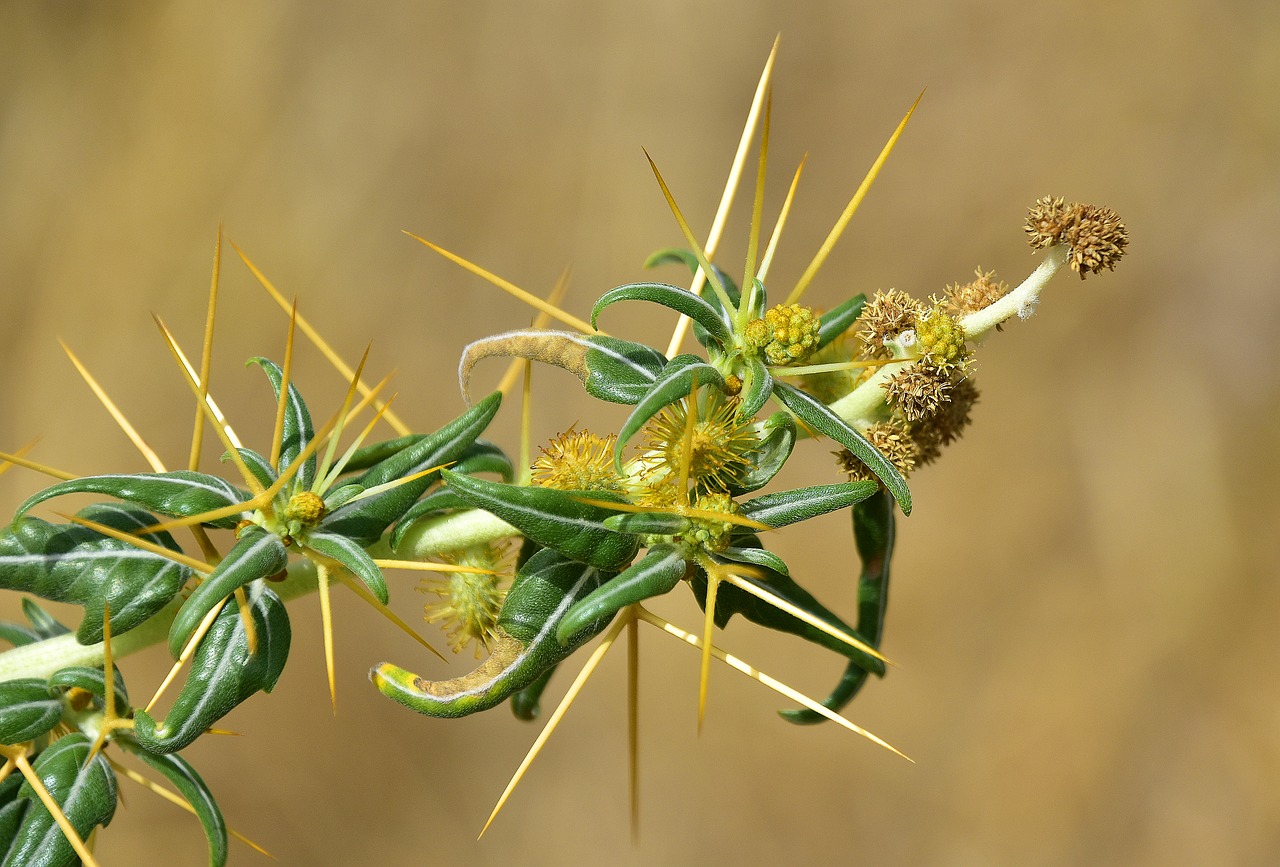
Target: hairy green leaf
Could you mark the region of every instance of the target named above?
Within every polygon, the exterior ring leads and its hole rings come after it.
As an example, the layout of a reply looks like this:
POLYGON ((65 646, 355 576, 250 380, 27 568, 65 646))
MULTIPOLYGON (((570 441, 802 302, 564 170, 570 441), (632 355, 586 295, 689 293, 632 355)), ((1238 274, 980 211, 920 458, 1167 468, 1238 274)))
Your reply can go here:
POLYGON ((741 395, 741 403, 738 410, 739 418, 752 419, 764 407, 772 393, 773 381, 767 367, 759 357, 751 356, 745 359, 747 367, 741 395))
POLYGON ((670 592, 685 575, 687 564, 680 549, 674 545, 660 544, 650 549, 642 559, 589 594, 570 608, 557 627, 556 638, 562 644, 568 643, 582 630, 596 623, 609 621, 616 612, 629 605, 670 592))
MULTIPOLYGON (((291 464, 306 448, 314 436, 313 423, 307 406, 295 384, 290 381, 286 398, 279 461, 275 471, 280 472, 291 464)), ((260 357, 255 357, 248 360, 245 365, 256 364, 264 371, 271 383, 276 400, 280 400, 280 391, 283 380, 283 371, 274 361, 260 357)), ((300 489, 309 489, 315 480, 316 470, 316 458, 313 453, 298 469, 295 478, 300 489)))
POLYGON ((639 401, 619 432, 614 451, 615 468, 622 473, 622 455, 626 445, 647 421, 667 406, 689 396, 696 380, 698 386, 713 385, 723 390, 724 382, 719 370, 696 356, 686 354, 675 357, 668 364, 647 394, 639 401))
POLYGON ((310 532, 302 543, 308 548, 324 557, 334 560, 353 574, 385 605, 389 599, 389 594, 385 579, 380 569, 366 551, 354 541, 335 534, 319 532, 310 532))
POLYGON ((615 403, 634 405, 652 388, 668 360, 661 353, 645 345, 611 337, 597 335, 586 339, 587 348, 585 361, 588 372, 584 385, 587 393, 596 398, 615 403))
POLYGON ((704 299, 683 288, 669 284, 649 282, 642 282, 622 285, 604 293, 592 309, 592 325, 595 326, 599 315, 605 308, 619 301, 638 300, 653 302, 669 308, 688 317, 699 324, 709 336, 723 347, 729 346, 732 340, 732 332, 721 311, 704 299))
POLYGON ((826 312, 820 316, 820 328, 817 349, 822 349, 846 331, 857 319, 861 313, 866 301, 865 295, 859 294, 826 312))
MULTIPOLYGON (((90 644, 102 640, 103 610, 109 604, 114 634, 123 634, 155 614, 176 595, 191 574, 191 569, 162 556, 80 525, 56 525, 28 516, 0 532, 0 588, 33 593, 41 598, 80 605, 86 610, 76 634, 79 643, 90 644)), ((79 516, 132 534, 157 522, 152 514, 125 504, 101 503, 84 508, 79 516)), ((164 531, 140 537, 176 552, 181 550, 171 536, 164 531)))
POLYGON ((871 481, 852 482, 808 487, 770 494, 755 498, 742 504, 742 515, 777 529, 846 507, 871 497, 879 488, 878 483, 871 481))
POLYGON ((555 549, 570 559, 608 570, 616 570, 628 564, 635 556, 639 543, 636 536, 612 531, 602 523, 617 513, 603 507, 581 502, 583 498, 602 500, 617 499, 615 495, 598 492, 569 492, 548 488, 514 486, 453 473, 446 470, 443 474, 449 487, 472 505, 485 510, 520 530, 526 536, 544 547, 555 549))
POLYGON ((228 830, 219 806, 202 778, 186 760, 177 754, 154 754, 122 738, 120 744, 162 775, 175 787, 192 808, 202 827, 208 844, 209 867, 222 867, 226 864, 228 853, 228 830))
POLYGON ((12 745, 32 740, 48 732, 61 721, 63 706, 60 698, 51 694, 45 681, 39 678, 21 678, 0 683, 0 743, 12 745))
POLYGON ((796 425, 791 415, 784 411, 779 411, 764 421, 760 429, 760 438, 751 456, 753 463, 747 472, 730 484, 730 493, 736 496, 757 490, 770 482, 781 469, 792 453, 797 435, 796 425))
MULTIPOLYGON (((58 496, 75 493, 91 493, 102 494, 131 503, 160 514, 177 517, 188 517, 242 503, 249 499, 249 495, 216 476, 186 470, 163 473, 139 474, 112 474, 83 477, 56 484, 33 495, 21 504, 15 513, 15 523, 35 505, 58 496)), ((208 523, 219 528, 234 528, 240 517, 234 515, 208 523)))
MULTIPOLYGON (((99 667, 73 666, 57 670, 47 681, 51 695, 54 689, 65 690, 76 688, 86 691, 92 696, 95 706, 100 710, 106 707, 107 688, 103 670, 99 667)), ((113 666, 113 679, 112 690, 114 694, 116 714, 120 717, 125 717, 130 713, 131 707, 122 674, 117 667, 113 666)))
POLYGON ((193 655, 187 680, 163 722, 159 724, 146 711, 138 711, 135 717, 134 737, 144 749, 156 753, 171 753, 186 747, 240 703, 259 691, 269 692, 274 688, 287 660, 292 631, 285 605, 273 591, 258 582, 246 588, 257 641, 257 653, 250 654, 243 621, 235 602, 225 604, 193 655))

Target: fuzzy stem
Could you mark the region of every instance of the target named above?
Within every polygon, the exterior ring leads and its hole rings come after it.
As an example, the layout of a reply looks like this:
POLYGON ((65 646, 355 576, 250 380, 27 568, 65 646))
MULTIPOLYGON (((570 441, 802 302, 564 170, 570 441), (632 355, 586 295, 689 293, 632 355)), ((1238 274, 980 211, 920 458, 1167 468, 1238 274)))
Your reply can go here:
MULTIPOLYGON (((917 361, 910 353, 912 347, 904 346, 895 339, 884 341, 893 358, 902 360, 883 365, 870 377, 845 396, 830 404, 828 408, 858 430, 863 430, 885 417, 888 411, 887 394, 883 386, 890 378, 917 361)), ((914 345, 914 332, 911 340, 914 345)))
POLYGON ((1022 284, 987 307, 966 315, 958 321, 968 340, 977 341, 986 335, 991 329, 1015 315, 1025 319, 1033 312, 1041 291, 1050 278, 1067 262, 1071 251, 1067 244, 1056 244, 1048 248, 1044 259, 1022 284))

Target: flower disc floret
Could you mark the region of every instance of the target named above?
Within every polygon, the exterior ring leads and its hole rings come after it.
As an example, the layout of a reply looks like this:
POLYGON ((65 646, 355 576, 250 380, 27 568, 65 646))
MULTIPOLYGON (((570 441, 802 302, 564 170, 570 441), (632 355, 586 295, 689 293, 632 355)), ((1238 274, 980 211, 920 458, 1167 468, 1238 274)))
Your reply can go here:
POLYGON ((767 311, 762 319, 756 319, 749 323, 746 330, 746 338, 749 345, 763 354, 769 364, 778 366, 802 362, 817 348, 821 324, 820 319, 811 308, 795 304, 776 306, 767 311))
POLYGON ((924 364, 940 370, 950 370, 964 365, 967 355, 965 345, 965 332, 957 321, 943 310, 941 305, 936 305, 915 322, 915 328, 917 340, 924 364))

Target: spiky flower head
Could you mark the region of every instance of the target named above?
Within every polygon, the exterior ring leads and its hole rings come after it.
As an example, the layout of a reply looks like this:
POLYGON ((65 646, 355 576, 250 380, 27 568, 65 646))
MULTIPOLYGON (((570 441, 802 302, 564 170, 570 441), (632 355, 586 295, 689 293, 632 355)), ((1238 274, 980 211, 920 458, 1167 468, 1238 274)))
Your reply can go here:
POLYGON ((776 366, 803 362, 817 348, 821 323, 812 308, 794 304, 776 306, 766 311, 765 316, 749 323, 746 332, 747 343, 755 350, 762 353, 769 364, 776 366))
POLYGON ((437 601, 429 602, 424 606, 424 619, 430 623, 441 622, 447 633, 451 649, 458 654, 470 643, 475 642, 475 655, 479 656, 482 649, 488 651, 496 634, 497 620, 506 592, 501 586, 505 562, 508 558, 506 545, 492 543, 439 554, 438 559, 447 564, 483 571, 450 572, 444 577, 424 578, 416 590, 439 597, 437 601))
POLYGON ((891 404, 907 421, 918 421, 934 415, 950 400, 952 388, 951 374, 932 366, 920 363, 910 365, 885 381, 883 385, 891 404))
MULTIPOLYGON (((920 456, 919 451, 906 425, 896 420, 874 424, 863 432, 868 441, 892 463, 904 477, 909 475, 919 462, 920 456)), ((838 468, 847 475, 850 481, 876 481, 878 476, 847 448, 835 453, 838 468)))
POLYGON ((1070 267, 1079 273, 1082 279, 1088 274, 1113 269, 1126 250, 1128 242, 1127 230, 1116 212, 1108 208, 1076 203, 1067 203, 1061 198, 1044 197, 1036 202, 1030 209, 1025 228, 1030 245, 1035 249, 1061 243, 1070 247, 1070 267))
POLYGON ((738 417, 736 402, 709 391, 708 396, 699 408, 696 419, 690 419, 689 398, 668 406, 645 425, 641 459, 645 463, 653 492, 649 500, 655 504, 671 502, 671 494, 678 494, 673 483, 679 478, 686 459, 685 450, 686 429, 691 422, 693 427, 688 450, 687 478, 690 487, 713 491, 727 491, 729 486, 750 468, 751 455, 757 443, 751 420, 738 417))
POLYGON ((874 357, 887 357, 889 353, 885 346, 885 341, 914 326, 915 322, 927 311, 924 305, 906 293, 896 289, 886 291, 877 290, 871 301, 866 304, 858 320, 859 326, 858 335, 865 345, 868 353, 874 357))
POLYGON ((295 536, 304 530, 315 527, 325 515, 326 507, 322 497, 318 494, 309 490, 305 490, 292 494, 281 514, 286 527, 286 531, 289 536, 295 536))
POLYGON ((979 392, 970 376, 953 382, 948 400, 932 415, 910 424, 908 430, 918 452, 918 464, 922 466, 937 460, 943 448, 959 438, 970 422, 970 410, 979 398, 979 392))
POLYGON ((965 367, 967 359, 964 330, 957 321, 943 309, 943 304, 937 303, 915 322, 916 337, 924 365, 945 372, 965 367))
POLYGON ((615 469, 612 457, 616 436, 601 437, 589 431, 576 431, 571 427, 540 449, 540 454, 532 466, 532 480, 535 485, 563 490, 586 490, 622 492, 623 484, 615 469))
POLYGON ((957 316, 984 309, 1008 293, 1009 287, 1004 282, 996 280, 994 271, 983 272, 979 267, 975 272, 975 279, 965 284, 948 285, 944 292, 951 311, 957 316))

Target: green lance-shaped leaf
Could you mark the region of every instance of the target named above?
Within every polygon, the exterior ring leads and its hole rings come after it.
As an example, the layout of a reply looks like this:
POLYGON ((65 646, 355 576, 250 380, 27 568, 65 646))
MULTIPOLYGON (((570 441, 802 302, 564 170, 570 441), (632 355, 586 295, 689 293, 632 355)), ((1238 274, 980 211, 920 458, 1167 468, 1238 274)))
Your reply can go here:
POLYGON ((385 579, 380 569, 366 551, 354 541, 335 534, 319 532, 310 532, 303 541, 303 545, 324 557, 334 560, 353 574, 385 605, 389 599, 389 594, 385 579))
POLYGON ((363 493, 364 488, 357 484, 346 484, 331 489, 324 494, 323 500, 327 512, 341 507, 363 493))
MULTIPOLYGON (((95 827, 109 824, 115 812, 118 794, 116 777, 103 755, 99 754, 86 764, 90 750, 90 740, 79 732, 63 737, 44 750, 33 762, 34 771, 83 841, 95 827)), ((77 856, 53 817, 40 800, 29 781, 24 781, 17 798, 28 802, 25 814, 2 865, 8 867, 66 867, 78 863, 77 856)))
POLYGON ((689 518, 673 513, 655 512, 617 513, 603 522, 605 526, 615 531, 640 535, 674 536, 682 534, 692 526, 692 522, 689 518))
POLYGON ((366 470, 417 443, 427 438, 429 434, 411 434, 392 439, 368 444, 356 450, 343 466, 344 473, 348 473, 366 470))
MULTIPOLYGON (((649 269, 662 264, 675 263, 682 263, 695 275, 700 266, 697 256, 690 250, 678 248, 669 248, 656 251, 650 255, 643 264, 644 268, 649 269)), ((741 303, 739 288, 733 280, 715 264, 711 263, 712 272, 725 290, 732 304, 737 305, 741 303)), ((713 291, 703 291, 707 301, 715 306, 717 310, 724 311, 719 299, 719 294, 713 291)), ((725 310, 722 315, 726 322, 732 325, 732 314, 725 310)), ((706 345, 705 337, 699 337, 699 341, 706 345)), ((695 323, 695 331, 700 327, 695 323)))
POLYGON ((743 503, 741 509, 744 516, 774 528, 778 528, 809 519, 846 507, 871 497, 880 487, 873 481, 852 482, 808 487, 765 495, 743 503))
MULTIPOLYGON (((291 464, 306 448, 314 436, 313 422, 307 406, 295 384, 290 381, 286 396, 279 459, 275 472, 280 472, 291 464)), ((274 361, 260 357, 255 357, 248 360, 245 365, 256 364, 264 371, 271 383, 276 400, 280 400, 280 391, 283 380, 283 371, 274 361)), ((298 468, 296 478, 300 488, 309 489, 314 481, 316 473, 316 458, 314 454, 298 468)))
POLYGON ((510 457, 496 444, 480 438, 469 446, 458 461, 451 469, 455 472, 471 475, 482 473, 492 473, 497 475, 504 481, 509 482, 513 480, 515 473, 514 465, 510 457))
POLYGON ((25 814, 28 801, 18 799, 18 794, 24 782, 23 776, 19 773, 12 773, 0 782, 0 859, 4 859, 12 846, 25 814))
POLYGON ((857 431, 818 400, 794 387, 778 382, 774 388, 774 395, 803 421, 820 433, 838 442, 847 448, 875 474, 893 496, 904 515, 910 515, 912 504, 910 492, 901 474, 886 457, 877 450, 857 431))
POLYGON ((225 604, 192 657, 189 675, 178 697, 160 725, 146 711, 137 711, 133 735, 143 748, 154 753, 171 753, 185 748, 235 707, 258 691, 272 692, 287 660, 292 630, 285 605, 272 590, 258 583, 246 589, 256 636, 257 652, 251 655, 242 617, 234 601, 225 604))
POLYGON ((46 682, 39 678, 21 678, 0 683, 0 743, 12 745, 32 740, 48 732, 61 721, 63 707, 61 699, 55 695, 51 695, 46 682))
POLYGON ((593 308, 591 321, 594 328, 601 311, 619 301, 634 300, 649 301, 669 308, 688 317, 700 325, 707 334, 722 347, 728 347, 732 340, 732 332, 721 311, 701 297, 683 288, 669 284, 650 282, 640 282, 623 285, 610 290, 600 297, 593 308))
MULTIPOLYGON (((103 608, 110 605, 113 633, 119 635, 142 623, 166 605, 176 595, 191 574, 190 569, 165 557, 77 524, 55 525, 37 518, 26 517, 0 532, 0 588, 28 592, 49 600, 83 606, 85 612, 75 636, 82 645, 102 641, 103 608)), ((155 517, 138 508, 124 504, 100 503, 82 509, 79 516, 131 534, 156 523, 155 517)), ((144 534, 140 537, 176 552, 181 550, 171 536, 164 531, 144 534)))
MULTIPOLYGON (((167 516, 188 517, 246 502, 249 496, 218 477, 201 473, 183 470, 164 473, 140 474, 114 474, 83 477, 56 484, 31 496, 17 510, 14 517, 15 522, 34 506, 51 498, 74 493, 92 493, 110 496, 167 516)), ((235 526, 239 519, 233 515, 209 523, 213 527, 230 528, 235 526)))
POLYGON ((177 754, 154 754, 122 737, 118 742, 123 747, 166 778, 178 791, 192 808, 202 827, 208 844, 209 867, 222 867, 226 864, 228 853, 228 830, 220 809, 209 788, 190 763, 177 754))
MULTIPOLYGON (((236 543, 217 566, 191 594, 179 610, 170 628, 168 642, 171 654, 176 659, 208 613, 236 590, 255 580, 272 576, 284 570, 288 562, 288 552, 280 537, 252 524, 244 529, 236 543)), ((234 610, 238 607, 233 604, 229 607, 234 610)))
MULTIPOLYGON (((895 538, 894 503, 887 494, 882 491, 852 508, 855 540, 862 566, 858 584, 858 634, 870 645, 878 649, 883 639, 883 628, 887 607, 890 564, 895 538)), ((857 694, 866 681, 869 671, 883 677, 884 670, 869 669, 851 659, 841 679, 823 704, 829 709, 838 712, 857 694)), ((778 712, 784 719, 797 724, 813 724, 825 721, 826 717, 808 709, 786 709, 778 712)))
POLYGON ((754 491, 768 484, 781 469, 791 455, 797 436, 796 426, 791 414, 780 410, 764 421, 761 427, 759 440, 751 455, 752 465, 744 474, 730 484, 730 493, 737 496, 754 491))
MULTIPOLYGON (((431 435, 398 452, 375 465, 353 481, 367 489, 410 476, 428 469, 455 461, 464 455, 491 421, 500 404, 502 396, 500 392, 494 392, 431 435)), ((366 547, 377 540, 386 529, 402 517, 439 476, 432 472, 410 482, 396 486, 378 494, 353 501, 326 516, 319 525, 322 531, 347 537, 366 547)))
POLYGON ((390 536, 390 544, 392 551, 397 550, 405 533, 409 531, 418 519, 447 511, 453 511, 472 508, 471 504, 449 488, 442 487, 427 494, 412 506, 396 524, 390 536))
POLYGON ((518 719, 525 721, 531 721, 537 718, 541 709, 540 702, 541 696, 556 670, 558 666, 554 665, 549 667, 530 684, 512 694, 511 699, 512 714, 518 719))
MULTIPOLYGON (((242 447, 237 449, 246 466, 258 482, 265 488, 271 487, 278 477, 267 459, 252 449, 242 447)), ((231 463, 230 452, 224 452, 220 459, 224 463, 231 463)))
POLYGON ((674 545, 660 544, 650 549, 642 559, 589 594, 570 609, 558 625, 556 636, 560 643, 565 644, 574 639, 580 631, 596 623, 609 621, 616 612, 629 605, 670 592, 685 575, 687 564, 680 549, 674 545))
POLYGON ((586 377, 584 383, 587 394, 602 400, 634 406, 650 390, 668 361, 660 352, 642 344, 611 337, 597 335, 585 339, 587 350, 585 355, 586 377))
POLYGON ((859 294, 826 312, 820 316, 820 328, 817 349, 825 347, 842 334, 857 320, 861 313, 866 301, 865 295, 859 294))
POLYGON ((738 414, 740 418, 751 420, 764 406, 773 392, 773 380, 767 367, 759 357, 751 356, 745 359, 746 365, 745 375, 738 414))
POLYGON ((762 567, 781 574, 790 578, 789 568, 779 556, 761 547, 730 546, 718 553, 722 559, 745 564, 762 567))
POLYGON ((23 646, 70 632, 70 630, 32 600, 24 597, 22 601, 22 608, 29 625, 11 622, 0 622, 0 641, 7 641, 16 647, 23 646))
POLYGON ((474 506, 485 510, 515 527, 525 536, 544 547, 555 549, 570 559, 607 570, 617 570, 630 563, 638 550, 639 542, 637 536, 613 531, 604 525, 604 521, 617 513, 604 507, 582 502, 582 498, 613 500, 618 497, 602 492, 567 492, 549 488, 514 486, 453 473, 445 470, 444 477, 450 489, 474 506))
MULTIPOLYGON (((738 614, 759 625, 782 632, 796 635, 847 658, 854 663, 880 673, 885 669, 883 662, 807 622, 728 582, 721 582, 717 595, 715 621, 718 627, 724 628, 733 615, 738 614)), ((786 575, 763 568, 763 575, 738 573, 739 579, 768 591, 830 626, 865 642, 866 636, 861 635, 821 603, 793 579, 786 575)), ((705 608, 706 575, 699 569, 691 581, 698 602, 705 608)))
POLYGON ((667 406, 689 396, 695 380, 699 386, 710 385, 723 389, 724 381, 719 371, 695 355, 678 355, 668 363, 650 390, 638 403, 619 431, 614 451, 615 468, 622 473, 622 455, 626 445, 647 421, 667 406))
POLYGON ((614 575, 569 559, 550 549, 541 549, 524 564, 507 595, 499 619, 489 658, 471 673, 448 681, 429 681, 390 663, 382 663, 371 670, 370 679, 383 694, 419 713, 437 717, 458 717, 489 709, 538 681, 546 672, 607 626, 607 618, 591 624, 566 645, 561 645, 555 635, 558 624, 572 606, 614 575))
MULTIPOLYGON (((107 690, 104 674, 102 667, 73 666, 61 669, 49 678, 48 685, 51 694, 56 690, 64 691, 74 688, 84 690, 92 696, 94 704, 100 709, 106 708, 107 690)), ((112 690, 114 694, 116 714, 120 717, 125 717, 130 713, 131 707, 122 674, 114 665, 112 690)))

